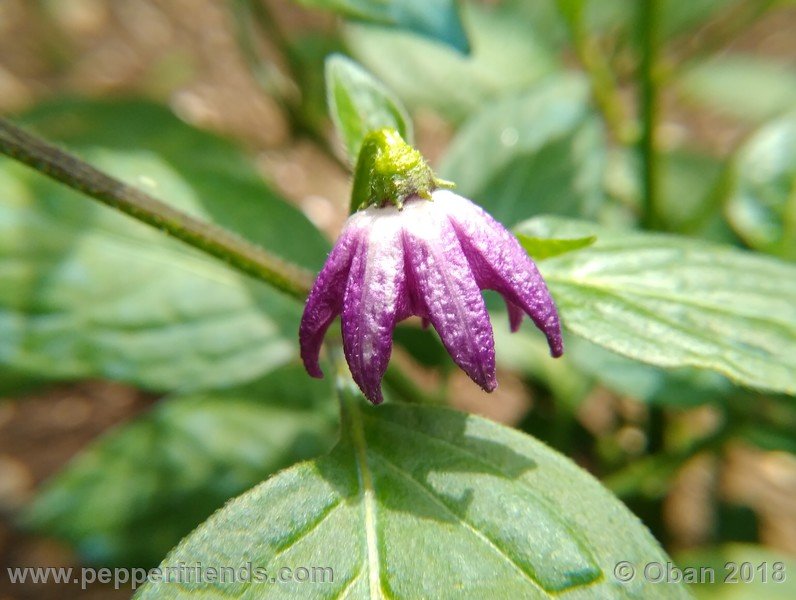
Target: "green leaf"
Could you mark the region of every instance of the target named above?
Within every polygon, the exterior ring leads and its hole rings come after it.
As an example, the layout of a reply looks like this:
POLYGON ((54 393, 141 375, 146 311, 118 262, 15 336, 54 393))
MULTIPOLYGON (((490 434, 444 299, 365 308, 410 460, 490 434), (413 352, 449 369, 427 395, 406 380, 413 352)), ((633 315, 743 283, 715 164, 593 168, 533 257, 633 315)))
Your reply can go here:
POLYGON ((735 231, 750 247, 796 261, 796 113, 792 113, 767 125, 754 134, 739 150, 733 162, 730 181, 727 187, 725 210, 728 220, 735 231))
POLYGON ((457 0, 296 0, 301 4, 310 7, 331 10, 351 19, 374 23, 408 31, 445 44, 462 53, 469 52, 468 40, 460 18, 457 0))
POLYGON ((232 496, 237 495, 278 470, 326 451, 333 444, 336 419, 334 396, 330 384, 308 378, 301 367, 287 367, 244 387, 204 393, 175 395, 157 404, 148 414, 110 432, 84 450, 42 490, 24 516, 25 524, 43 533, 70 541, 88 562, 141 567, 156 564, 170 548, 232 496))
POLYGON ((668 227, 675 231, 687 230, 692 225, 713 216, 717 213, 716 207, 715 190, 720 181, 722 162, 711 156, 687 150, 679 150, 663 155, 661 160, 663 175, 661 183, 662 206, 661 211, 668 227))
POLYGON ((664 367, 693 367, 720 372, 738 384, 796 395, 796 267, 771 258, 675 236, 604 229, 594 224, 550 217, 519 225, 516 230, 556 237, 599 236, 595 246, 541 262, 539 266, 558 305, 564 325, 575 334, 629 358, 664 367))
POLYGON ((685 99, 711 107, 731 116, 750 121, 762 121, 792 109, 796 102, 796 70, 786 64, 755 56, 742 54, 725 54, 695 63, 683 72, 676 82, 679 92, 685 99))
POLYGON ((329 110, 338 133, 344 142, 351 165, 356 163, 363 139, 369 132, 387 127, 397 130, 408 144, 413 144, 413 133, 411 120, 401 103, 387 88, 355 62, 337 53, 326 60, 325 72, 329 110))
MULTIPOLYGON (((150 389, 165 390, 227 385, 251 380, 294 358, 301 307, 294 301, 212 259, 144 225, 73 192, 12 161, 0 159, 0 362, 12 368, 59 378, 100 377, 128 381, 150 389)), ((141 102, 75 102, 41 108, 24 120, 46 137, 65 142, 91 163, 187 211, 227 227, 307 267, 320 268, 328 245, 306 218, 267 188, 247 160, 220 139, 188 127, 163 108, 141 102)))
POLYGON ((544 238, 536 237, 520 233, 517 237, 523 247, 531 257, 537 260, 541 260, 581 249, 589 246, 596 242, 596 236, 589 236, 577 238, 544 238))
MULTIPOLYGON (((548 49, 540 34, 547 32, 547 21, 537 29, 525 18, 519 18, 514 6, 521 5, 534 12, 538 5, 521 0, 488 7, 470 1, 462 5, 463 17, 472 42, 473 51, 467 57, 451 49, 411 35, 374 26, 350 25, 345 28, 345 38, 353 56, 393 89, 411 107, 432 107, 444 117, 458 122, 490 101, 506 93, 523 90, 554 70, 557 64, 554 54, 548 49)), ((552 20, 555 24, 555 10, 551 9, 552 20)))
POLYGON ((580 373, 590 376, 618 394, 652 404, 676 406, 693 406, 722 400, 732 392, 733 387, 726 378, 714 372, 688 368, 664 369, 630 359, 583 339, 572 336, 567 339, 566 350, 569 359, 580 373))
MULTIPOLYGON (((334 570, 334 582, 265 584, 255 588, 257 598, 330 597, 367 598, 548 598, 564 593, 597 598, 688 598, 682 586, 652 586, 639 579, 624 586, 612 576, 614 565, 622 559, 638 564, 667 558, 640 522, 587 473, 533 438, 481 418, 445 409, 394 404, 368 408, 347 400, 344 431, 349 432, 329 456, 291 468, 230 503, 185 540, 162 563, 163 567, 185 563, 242 565, 248 561, 275 577, 281 567, 318 566, 334 570)), ((243 585, 150 583, 138 595, 139 600, 178 598, 252 598, 253 586, 243 585)))
POLYGON ((497 219, 505 223, 513 223, 539 213, 553 213, 569 215, 594 215, 601 204, 605 152, 602 126, 589 105, 589 86, 581 76, 565 75, 551 79, 521 95, 492 103, 465 123, 453 140, 439 170, 441 176, 457 184, 457 192, 478 202, 497 219))
POLYGON ((677 555, 677 565, 685 574, 687 569, 698 577, 700 572, 707 573, 711 570, 715 575, 713 584, 708 580, 704 583, 690 586, 691 591, 697 600, 757 600, 761 598, 768 600, 791 600, 796 590, 792 574, 796 568, 796 561, 793 556, 777 552, 762 546, 735 543, 718 547, 687 551, 677 555), (779 562, 786 577, 780 582, 773 580, 775 566, 779 562), (745 581, 742 577, 749 577, 749 582, 745 581), (761 570, 757 570, 760 564, 764 565, 761 570), (766 574, 766 581, 761 580, 766 574), (748 565, 741 570, 744 563, 748 565), (729 577, 730 581, 724 582, 729 577))

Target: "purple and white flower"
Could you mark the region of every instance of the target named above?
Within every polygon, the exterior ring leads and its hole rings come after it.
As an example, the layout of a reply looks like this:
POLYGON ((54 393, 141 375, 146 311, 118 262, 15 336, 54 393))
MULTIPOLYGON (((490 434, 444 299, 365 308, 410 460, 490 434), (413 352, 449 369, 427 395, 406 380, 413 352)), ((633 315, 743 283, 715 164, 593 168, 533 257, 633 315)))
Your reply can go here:
POLYGON ((299 332, 302 359, 310 376, 323 377, 318 360, 323 338, 332 321, 341 313, 344 352, 352 375, 366 397, 375 404, 382 402, 381 383, 391 354, 393 330, 398 322, 414 315, 433 325, 454 361, 487 393, 497 388, 493 333, 481 290, 496 290, 507 302, 511 331, 518 330, 525 312, 546 336, 552 355, 558 357, 564 351, 557 309, 536 266, 513 235, 473 202, 441 188, 433 192, 431 201, 415 197, 408 199, 402 208, 372 206, 352 214, 314 284, 306 304, 299 332))

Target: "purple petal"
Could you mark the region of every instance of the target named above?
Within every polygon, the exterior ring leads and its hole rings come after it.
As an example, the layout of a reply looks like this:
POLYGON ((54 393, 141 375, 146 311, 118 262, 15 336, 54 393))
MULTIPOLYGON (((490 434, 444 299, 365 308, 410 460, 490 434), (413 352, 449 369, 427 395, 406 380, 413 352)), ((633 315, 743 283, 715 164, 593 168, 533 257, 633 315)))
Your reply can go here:
POLYGON ((455 362, 479 385, 486 391, 492 391, 497 386, 495 368, 494 344, 490 322, 483 299, 452 226, 433 203, 424 202, 413 206, 408 204, 403 211, 410 213, 416 205, 415 214, 405 215, 413 220, 404 230, 404 247, 408 261, 411 280, 409 284, 416 292, 425 317, 433 324, 447 350, 455 362))
POLYGON ((434 201, 439 203, 447 213, 454 228, 480 288, 494 290, 502 294, 507 301, 519 307, 529 315, 539 329, 546 335, 552 356, 557 357, 563 353, 563 342, 558 314, 553 300, 543 279, 536 266, 514 236, 482 209, 468 200, 446 191, 434 192, 434 201))
POLYGON ((331 323, 342 310, 344 293, 352 259, 363 233, 352 217, 336 243, 315 281, 306 303, 299 330, 300 352, 305 368, 311 376, 319 378, 323 376, 318 360, 323 339, 326 332, 331 323))
POLYGON ((509 300, 505 300, 509 317, 510 331, 513 333, 517 332, 520 328, 525 314, 522 308, 518 306, 509 300))
POLYGON ((345 293, 342 316, 343 344, 346 358, 353 378, 367 398, 376 405, 382 402, 381 381, 388 364, 392 348, 392 336, 395 325, 406 309, 406 278, 404 268, 404 254, 400 234, 400 216, 395 208, 383 208, 378 217, 374 219, 367 240, 360 245, 354 257, 345 293))

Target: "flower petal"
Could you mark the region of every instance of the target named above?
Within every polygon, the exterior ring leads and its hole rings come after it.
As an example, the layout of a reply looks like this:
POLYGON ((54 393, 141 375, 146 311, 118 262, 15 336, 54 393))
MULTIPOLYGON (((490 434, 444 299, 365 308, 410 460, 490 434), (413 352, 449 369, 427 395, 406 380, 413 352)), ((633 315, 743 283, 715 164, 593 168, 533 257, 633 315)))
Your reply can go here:
POLYGON ((410 278, 409 287, 415 291, 426 318, 432 323, 453 360, 479 385, 488 392, 496 388, 495 357, 492 329, 483 299, 452 226, 434 203, 425 201, 406 205, 404 211, 411 224, 404 227, 404 248, 408 261, 410 278))
POLYGON ((563 343, 559 318, 554 302, 543 279, 536 266, 514 236, 482 209, 468 200, 448 191, 436 191, 433 198, 448 215, 457 235, 478 284, 483 289, 492 289, 502 294, 507 301, 518 306, 528 314, 540 330, 546 335, 552 356, 558 357, 563 353, 563 343))
POLYGON ((305 306, 299 330, 300 352, 305 368, 311 376, 319 378, 323 376, 318 360, 323 339, 328 327, 342 310, 344 293, 352 259, 363 235, 362 231, 355 221, 350 220, 341 235, 316 279, 305 306))
POLYGON ((505 300, 508 313, 510 331, 513 333, 517 332, 520 328, 525 314, 522 308, 518 306, 509 300, 505 300))
POLYGON ((346 358, 353 377, 366 397, 375 404, 382 403, 381 381, 388 364, 392 348, 392 335, 397 321, 406 314, 406 279, 404 267, 404 253, 400 233, 400 216, 396 209, 385 208, 373 223, 366 242, 360 245, 354 257, 345 292, 342 315, 343 344, 346 358))

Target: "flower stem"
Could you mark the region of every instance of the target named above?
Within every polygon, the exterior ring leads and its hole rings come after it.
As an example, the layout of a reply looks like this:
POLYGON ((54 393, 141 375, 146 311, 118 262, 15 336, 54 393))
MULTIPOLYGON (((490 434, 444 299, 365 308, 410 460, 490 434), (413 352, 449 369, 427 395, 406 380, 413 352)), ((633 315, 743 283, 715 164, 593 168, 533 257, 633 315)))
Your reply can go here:
POLYGON ((221 259, 240 271, 266 282, 285 293, 303 301, 308 293, 312 282, 312 274, 219 226, 199 220, 172 207, 136 188, 106 174, 71 154, 66 152, 23 130, 4 119, 0 119, 0 152, 71 188, 156 228, 204 252, 221 259))
POLYGON ((639 99, 641 118, 641 136, 639 142, 639 148, 642 159, 642 224, 649 229, 660 229, 663 225, 663 217, 660 205, 659 180, 656 130, 659 113, 659 93, 657 69, 659 45, 659 25, 660 6, 658 0, 640 0, 639 29, 641 33, 641 43, 640 88, 639 99))

